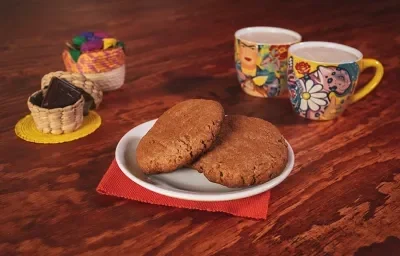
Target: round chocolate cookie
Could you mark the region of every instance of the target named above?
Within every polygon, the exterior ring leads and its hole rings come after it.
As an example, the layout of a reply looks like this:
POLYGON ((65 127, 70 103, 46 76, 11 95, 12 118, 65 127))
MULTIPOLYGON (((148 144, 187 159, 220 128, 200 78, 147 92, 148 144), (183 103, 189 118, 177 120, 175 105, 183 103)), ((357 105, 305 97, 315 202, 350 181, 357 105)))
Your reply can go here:
POLYGON ((220 133, 211 150, 202 156, 192 164, 192 168, 204 173, 205 177, 212 182, 218 183, 228 187, 242 187, 264 183, 280 174, 286 166, 288 159, 288 152, 287 145, 283 137, 277 128, 270 123, 261 119, 237 115, 226 116, 222 125, 220 133))
POLYGON ((150 174, 170 172, 189 164, 199 156, 210 148, 220 130, 224 115, 224 110, 220 103, 211 100, 193 99, 179 103, 168 110, 161 116, 150 130, 140 141, 136 153, 137 163, 144 173, 150 174))

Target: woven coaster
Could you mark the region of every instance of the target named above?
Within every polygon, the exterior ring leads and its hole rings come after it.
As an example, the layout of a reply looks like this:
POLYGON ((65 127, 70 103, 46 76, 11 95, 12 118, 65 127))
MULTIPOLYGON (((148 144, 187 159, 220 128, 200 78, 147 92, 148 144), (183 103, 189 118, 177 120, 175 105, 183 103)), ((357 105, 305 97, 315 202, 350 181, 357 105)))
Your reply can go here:
POLYGON ((33 119, 31 115, 27 115, 18 122, 15 127, 15 134, 22 139, 26 141, 35 143, 44 144, 54 144, 67 142, 79 139, 88 135, 94 132, 101 124, 101 118, 95 111, 90 111, 88 116, 84 117, 83 123, 81 127, 77 130, 71 133, 57 135, 51 134, 46 134, 39 131, 36 127, 33 119))

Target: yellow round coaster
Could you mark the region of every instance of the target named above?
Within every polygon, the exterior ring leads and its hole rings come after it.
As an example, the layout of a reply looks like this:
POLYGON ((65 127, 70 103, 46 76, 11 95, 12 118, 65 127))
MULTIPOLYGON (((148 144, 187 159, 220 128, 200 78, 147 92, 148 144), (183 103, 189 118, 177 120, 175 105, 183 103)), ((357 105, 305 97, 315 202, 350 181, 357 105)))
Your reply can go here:
POLYGON ((33 119, 31 115, 27 115, 18 122, 15 127, 15 131, 16 135, 24 140, 31 142, 37 143, 48 144, 53 144, 67 142, 79 139, 88 135, 94 132, 101 124, 101 118, 95 111, 90 111, 88 116, 84 117, 83 123, 81 127, 77 130, 71 133, 64 134, 58 135, 50 134, 46 134, 39 131, 36 127, 33 119))

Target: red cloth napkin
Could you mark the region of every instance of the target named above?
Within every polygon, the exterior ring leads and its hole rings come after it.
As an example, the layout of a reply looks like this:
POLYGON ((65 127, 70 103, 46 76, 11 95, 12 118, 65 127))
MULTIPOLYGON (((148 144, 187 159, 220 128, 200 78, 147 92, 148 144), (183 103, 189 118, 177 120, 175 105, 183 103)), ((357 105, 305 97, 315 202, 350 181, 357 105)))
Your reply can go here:
POLYGON ((181 208, 194 209, 213 212, 223 212, 237 216, 258 219, 266 219, 267 215, 270 192, 268 191, 261 194, 246 198, 236 200, 215 202, 207 202, 193 201, 173 198, 156 193, 144 188, 132 181, 122 173, 115 160, 114 159, 111 165, 100 182, 97 188, 97 192, 101 194, 109 195, 151 204, 162 205, 181 208))

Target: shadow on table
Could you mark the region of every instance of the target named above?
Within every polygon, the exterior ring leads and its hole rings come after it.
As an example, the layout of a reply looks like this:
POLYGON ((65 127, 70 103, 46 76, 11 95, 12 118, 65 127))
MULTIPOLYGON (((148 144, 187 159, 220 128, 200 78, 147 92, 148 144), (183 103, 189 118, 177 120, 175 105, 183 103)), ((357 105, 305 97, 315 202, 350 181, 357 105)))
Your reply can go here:
POLYGON ((269 98, 265 99, 261 98, 256 98, 252 96, 245 96, 251 98, 247 100, 240 102, 236 105, 230 106, 224 106, 227 114, 234 114, 243 115, 260 118, 268 121, 274 124, 279 125, 288 125, 307 124, 313 121, 305 119, 297 115, 293 110, 290 102, 288 98, 269 98))
POLYGON ((259 98, 248 95, 242 91, 235 76, 211 77, 213 76, 172 76, 170 75, 167 82, 157 89, 165 94, 181 94, 185 99, 196 98, 212 99, 220 102, 224 107, 226 114, 230 115, 235 114, 261 118, 277 125, 284 125, 307 124, 311 122, 298 116, 293 112, 288 95, 271 98, 259 98))

